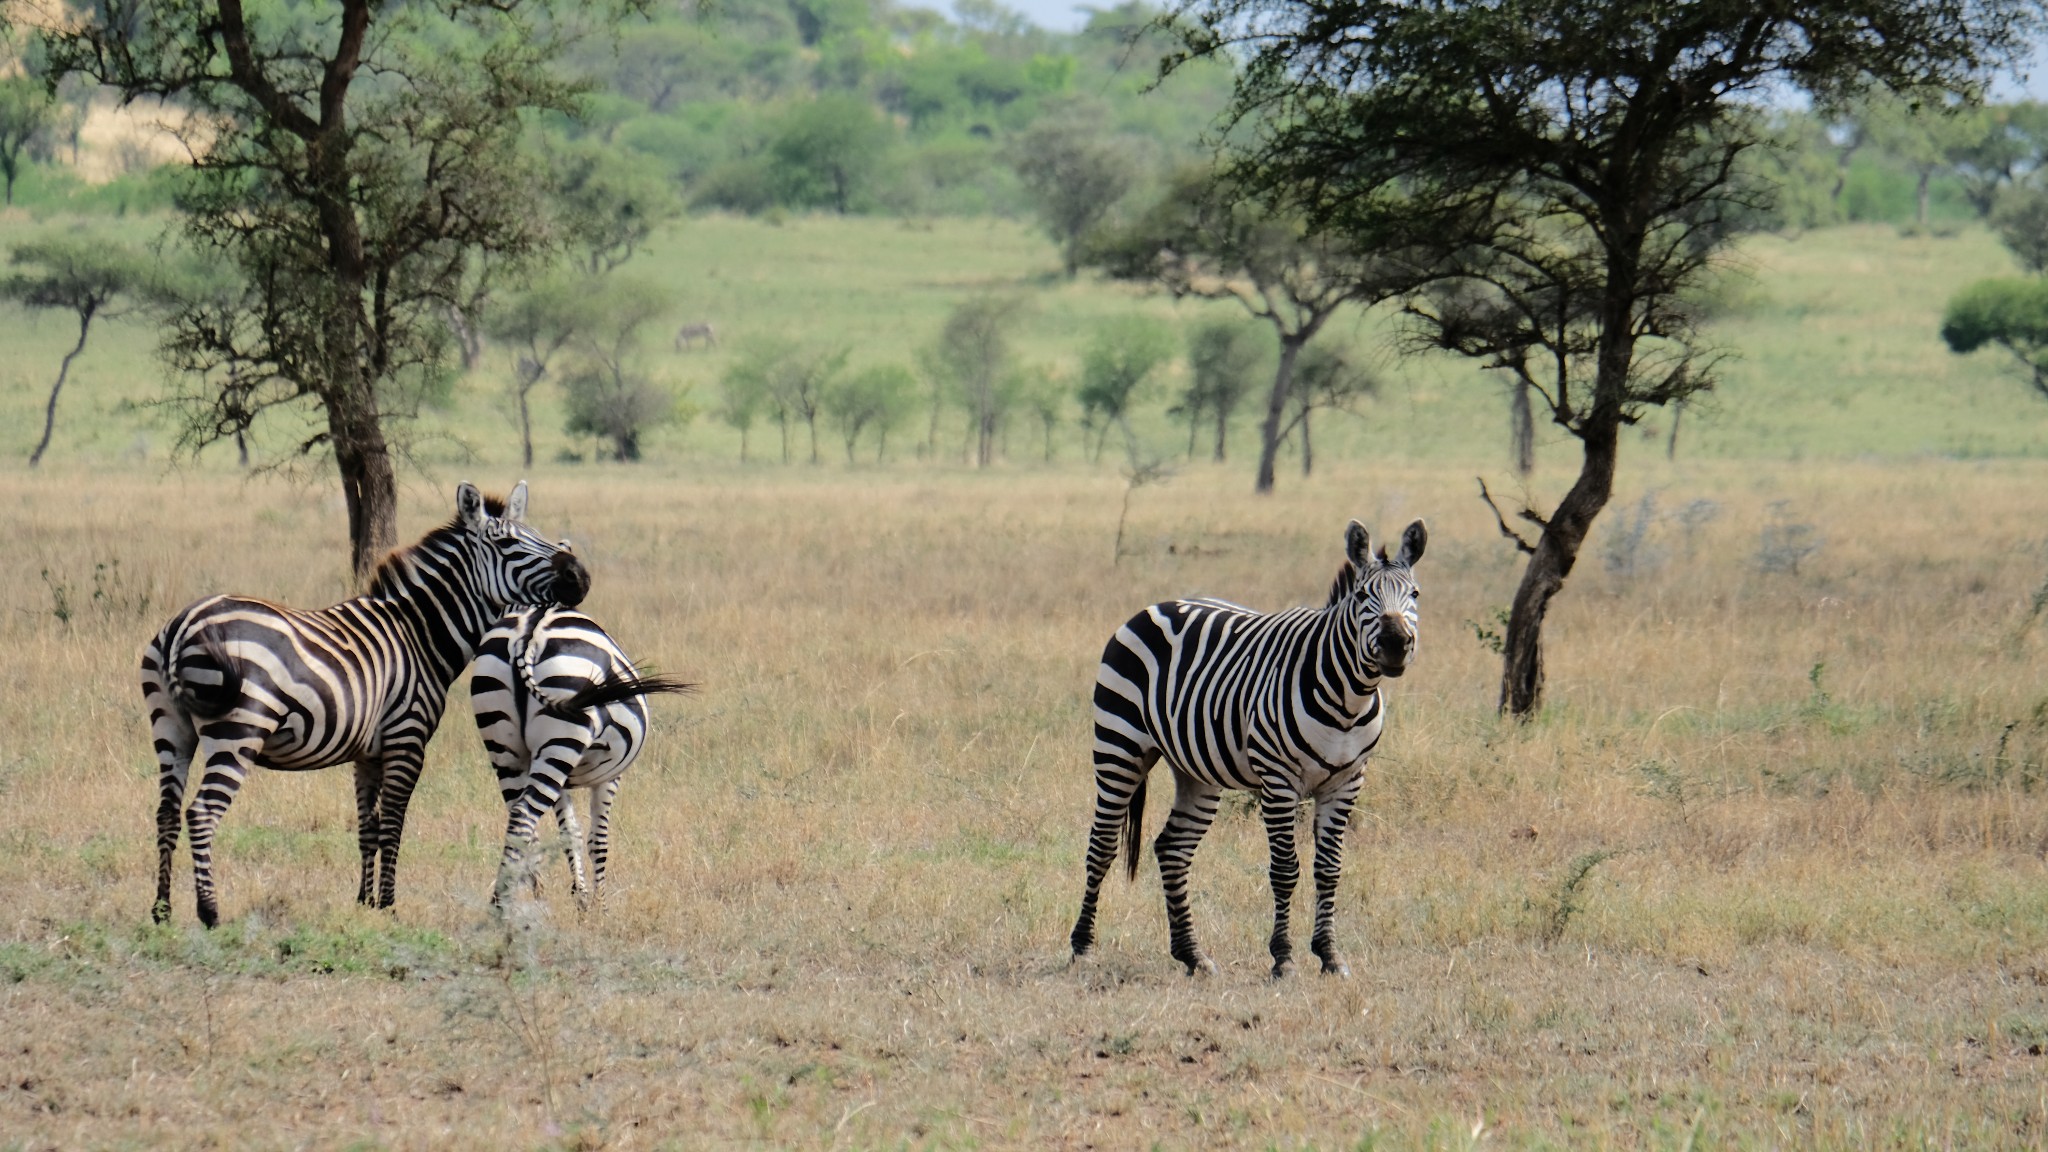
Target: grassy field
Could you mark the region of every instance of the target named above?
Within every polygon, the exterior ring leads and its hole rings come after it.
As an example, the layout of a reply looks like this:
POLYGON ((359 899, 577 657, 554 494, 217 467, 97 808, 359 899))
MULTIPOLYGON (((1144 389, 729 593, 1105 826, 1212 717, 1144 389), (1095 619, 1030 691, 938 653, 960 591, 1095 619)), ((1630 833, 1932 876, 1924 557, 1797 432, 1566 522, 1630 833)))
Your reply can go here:
MULTIPOLYGON (((1713 337, 1730 356, 1722 389, 1687 416, 1682 453, 1712 458, 1791 460, 1913 456, 2006 457, 2048 453, 2043 406, 1996 353, 1954 357, 1935 332, 1946 299, 1970 280, 2013 272, 2011 258, 1981 229, 1950 237, 1906 236, 1870 226, 1750 240, 1732 260, 1713 337)), ((662 331, 649 334, 645 365, 681 395, 694 420, 656 430, 645 443, 652 460, 696 465, 737 461, 738 435, 714 417, 719 374, 749 341, 780 340, 851 349, 853 366, 892 362, 914 367, 957 301, 985 290, 1018 295, 1031 303, 1017 337, 1021 357, 1077 379, 1079 357, 1097 321, 1136 310, 1177 326, 1205 317, 1242 315, 1232 304, 1169 301, 1122 285, 1060 280, 1053 246, 1020 222, 798 218, 780 226, 749 219, 707 216, 673 229, 628 269, 673 300, 672 319, 716 324, 720 348, 673 354, 662 331)), ((1506 452, 1506 399, 1500 383, 1448 359, 1389 360, 1374 316, 1340 318, 1328 335, 1379 358, 1384 387, 1356 418, 1323 417, 1318 445, 1332 457, 1500 461, 1506 452)), ((163 467, 176 437, 169 415, 147 404, 162 391, 151 328, 139 318, 99 326, 67 389, 50 463, 163 467)), ((458 381, 446 408, 428 412, 414 433, 414 457, 427 468, 516 464, 519 441, 504 398, 511 353, 495 348, 480 371, 458 381)), ((77 332, 70 317, 0 309, 0 460, 24 458, 38 436, 50 379, 77 332)), ((45 228, 94 227, 142 244, 162 228, 150 219, 35 222, 21 213, 0 216, 0 251, 45 228)), ((1163 415, 1180 381, 1173 374, 1155 384, 1138 420, 1148 453, 1172 456, 1187 440, 1163 415)), ((537 391, 536 445, 542 459, 591 449, 565 434, 558 394, 537 391)), ((1006 436, 1010 460, 1026 465, 1042 457, 1036 422, 1024 416, 1006 436)), ((258 461, 288 454, 305 429, 282 420, 257 437, 258 461)), ((1055 443, 1059 459, 1074 462, 1083 453, 1073 405, 1055 443)), ((1571 460, 1574 441, 1542 428, 1540 452, 1559 464, 1571 460)), ((920 416, 891 436, 892 456, 906 458, 925 430, 920 416)), ((961 459, 967 446, 962 418, 949 414, 941 454, 961 459)), ((1239 456, 1253 453, 1256 433, 1249 403, 1234 435, 1239 456)), ((773 426, 754 431, 756 459, 779 454, 773 426)), ((1654 412, 1639 429, 1645 443, 1659 444, 1667 416, 1654 412)), ((232 447, 214 447, 200 465, 232 469, 232 447)), ((825 461, 844 462, 838 439, 821 428, 825 461)))
MULTIPOLYGON (((1742 357, 1671 465, 1653 428, 1630 442, 1619 494, 1551 618, 1549 707, 1527 727, 1497 720, 1491 631, 1519 572, 1471 481, 1504 473, 1498 388, 1441 362, 1401 367, 1365 419, 1331 431, 1316 477, 1254 500, 1244 464, 1195 464, 1131 495, 1123 555, 1111 553, 1126 486, 1112 468, 1016 459, 988 473, 928 464, 737 467, 735 439, 707 420, 661 434, 642 467, 559 463, 553 422, 533 479, 535 524, 575 539, 597 578, 589 606, 642 658, 705 685, 699 697, 658 702, 658 733, 621 794, 608 913, 579 919, 555 862, 546 897, 499 926, 486 912, 503 815, 459 687, 412 809, 395 913, 359 911, 348 774, 256 777, 227 817, 217 851, 225 924, 199 930, 181 856, 173 924, 152 928, 154 768, 134 670, 139 647, 175 607, 215 589, 318 605, 346 594, 343 513, 330 481, 241 476, 222 453, 170 470, 144 329, 115 324, 87 356, 49 464, 21 467, 66 326, 0 312, 0 633, 15 670, 0 698, 0 891, 0 1147, 663 1148, 2048 1147, 2048 623, 2028 616, 2048 565, 2044 408, 1994 357, 1952 358, 1931 336, 1947 292, 2005 261, 1983 235, 1928 240, 1863 229, 1751 243, 1720 334, 1742 357), (1266 849, 1255 815, 1231 804, 1194 862, 1195 916, 1222 973, 1190 981, 1169 958, 1156 871, 1106 889, 1098 957, 1067 965, 1091 800, 1087 692, 1103 641, 1136 607, 1168 595, 1213 594, 1268 608, 1321 600, 1354 515, 1383 537, 1429 517, 1421 661, 1399 686, 1350 843, 1338 928, 1357 977, 1268 982, 1266 849)), ((958 295, 992 283, 1036 293, 1028 355, 1071 356, 1093 318, 1120 308, 1189 314, 1108 286, 1051 282, 1051 249, 1012 224, 755 223, 693 220, 648 261, 734 342, 778 324, 908 362, 958 295)), ((455 478, 509 484, 514 446, 484 371, 430 420, 400 519, 408 537, 446 518, 455 478)), ((1571 481, 1569 446, 1549 443, 1530 491, 1552 497, 1571 481)), ((675 381, 708 388, 727 350, 664 360, 675 381)), ((1146 435, 1175 443, 1156 410, 1146 435)))

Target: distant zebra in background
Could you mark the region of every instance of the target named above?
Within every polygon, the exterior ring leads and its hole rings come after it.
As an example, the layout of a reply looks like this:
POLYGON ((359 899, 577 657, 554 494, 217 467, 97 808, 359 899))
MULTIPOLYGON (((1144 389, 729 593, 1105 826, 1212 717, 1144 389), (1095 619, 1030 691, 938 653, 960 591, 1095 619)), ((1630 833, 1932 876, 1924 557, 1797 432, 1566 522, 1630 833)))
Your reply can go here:
POLYGON ((508 817, 505 847, 492 904, 499 905, 523 871, 538 885, 535 863, 528 858, 542 813, 552 810, 564 835, 578 905, 589 905, 592 887, 586 882, 582 842, 569 789, 590 789, 591 829, 588 850, 597 903, 602 906, 608 854, 610 810, 625 772, 638 756, 646 736, 649 718, 646 693, 689 693, 695 686, 663 677, 641 675, 608 633, 588 615, 557 607, 523 607, 508 614, 488 634, 480 647, 471 683, 473 708, 485 749, 497 774, 508 817))
POLYGON ((703 340, 707 348, 716 346, 717 342, 713 325, 708 322, 695 322, 681 326, 675 334, 674 349, 678 353, 691 348, 696 340, 703 340))
POLYGON ((1299 875, 1294 834, 1299 802, 1314 797, 1316 912, 1311 946, 1327 974, 1350 974, 1333 940, 1333 919, 1344 837, 1367 757, 1379 739, 1384 719, 1382 679, 1403 675, 1417 648, 1417 588, 1411 570, 1426 546, 1426 526, 1419 519, 1406 529, 1398 557, 1371 553, 1368 532, 1354 520, 1346 530, 1346 559, 1324 608, 1266 614, 1216 600, 1178 600, 1155 604, 1120 627, 1105 649, 1094 690, 1096 805, 1087 853, 1085 891, 1070 943, 1077 959, 1093 948, 1099 888, 1123 839, 1131 878, 1138 868, 1147 775, 1162 757, 1173 771, 1177 791, 1173 809, 1155 843, 1168 912, 1172 955, 1192 972, 1216 970, 1196 941, 1186 896, 1189 865, 1226 789, 1258 793, 1268 838, 1275 919, 1270 945, 1275 978, 1293 973, 1289 909, 1299 875))
POLYGON ((168 920, 172 860, 179 834, 179 814, 195 753, 202 773, 185 822, 191 842, 198 916, 210 928, 218 918, 212 862, 214 832, 252 766, 298 772, 355 762, 362 902, 386 908, 394 902, 396 864, 407 806, 420 771, 426 746, 445 709, 448 689, 472 658, 479 640, 511 603, 579 603, 589 589, 589 575, 565 542, 549 543, 523 524, 527 489, 522 480, 508 503, 484 496, 468 482, 458 486, 455 518, 408 548, 396 550, 379 565, 365 594, 325 609, 306 611, 241 597, 210 596, 178 612, 143 652, 140 674, 159 766, 157 922, 168 920))

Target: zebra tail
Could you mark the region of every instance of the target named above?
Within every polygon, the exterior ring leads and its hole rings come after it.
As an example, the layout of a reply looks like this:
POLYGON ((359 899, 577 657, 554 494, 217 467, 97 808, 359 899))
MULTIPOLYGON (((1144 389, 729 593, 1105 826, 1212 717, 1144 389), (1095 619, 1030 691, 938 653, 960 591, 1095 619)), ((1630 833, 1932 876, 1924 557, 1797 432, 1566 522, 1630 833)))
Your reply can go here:
POLYGON ((603 680, 583 688, 558 705, 552 706, 549 710, 572 714, 650 694, 693 694, 698 685, 661 675, 621 675, 614 673, 603 680))
POLYGON ((219 683, 196 681, 189 674, 196 669, 181 660, 169 678, 172 694, 190 714, 209 719, 224 716, 238 704, 242 697, 243 674, 238 661, 228 654, 219 639, 209 634, 202 634, 199 643, 213 671, 218 673, 219 683))
POLYGON ((1139 778, 1126 812, 1124 832, 1127 877, 1132 881, 1136 880, 1139 869, 1142 850, 1142 834, 1148 774, 1139 778))

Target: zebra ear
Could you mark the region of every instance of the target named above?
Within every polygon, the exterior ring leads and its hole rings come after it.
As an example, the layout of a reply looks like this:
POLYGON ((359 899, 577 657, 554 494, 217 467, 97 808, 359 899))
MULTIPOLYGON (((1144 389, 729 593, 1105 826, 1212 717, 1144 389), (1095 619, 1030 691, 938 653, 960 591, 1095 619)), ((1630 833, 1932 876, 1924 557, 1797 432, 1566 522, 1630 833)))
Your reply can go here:
POLYGON ((1365 527, 1355 519, 1348 523, 1346 531, 1346 548, 1347 558, 1359 572, 1365 572, 1370 558, 1370 536, 1365 527))
POLYGON ((1428 534, 1424 520, 1418 519, 1404 530, 1400 552, 1396 562, 1403 566, 1411 566, 1422 557, 1426 547, 1428 534))
POLYGON ((486 517, 483 498, 479 490, 471 483, 464 481, 458 485, 456 505, 458 521, 471 531, 480 530, 486 517))
POLYGON ((504 519, 523 522, 526 516, 528 497, 528 490, 526 481, 522 479, 514 487, 508 499, 504 519))

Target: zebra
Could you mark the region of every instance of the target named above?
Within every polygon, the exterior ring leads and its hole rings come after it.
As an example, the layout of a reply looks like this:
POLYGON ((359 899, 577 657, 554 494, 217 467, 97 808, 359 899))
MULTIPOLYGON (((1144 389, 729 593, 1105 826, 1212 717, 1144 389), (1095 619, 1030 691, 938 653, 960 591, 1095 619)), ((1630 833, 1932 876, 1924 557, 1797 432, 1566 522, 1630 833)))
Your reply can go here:
POLYGON ((570 788, 590 790, 591 828, 588 850, 596 900, 601 909, 608 854, 610 810, 623 776, 640 752, 648 730, 647 693, 689 693, 695 686, 664 677, 640 675, 610 635, 590 616, 561 607, 522 606, 511 611, 483 638, 471 680, 472 706, 485 750, 496 773, 508 816, 505 850, 492 902, 498 906, 521 871, 537 879, 526 859, 543 812, 553 810, 563 834, 578 904, 587 907, 591 897, 570 788))
POLYGON ((1077 961, 1093 948, 1099 888, 1124 839, 1129 877, 1137 876, 1147 775, 1162 757, 1173 771, 1176 793, 1172 811, 1154 845, 1168 910, 1171 954, 1193 974, 1217 969, 1196 941, 1188 907, 1187 876, 1193 853, 1214 818, 1224 789, 1246 790, 1258 796, 1269 843, 1275 918, 1270 944, 1275 979, 1294 972, 1288 915, 1298 876, 1294 828, 1300 801, 1314 797, 1316 911, 1311 947, 1327 975, 1349 976, 1332 931, 1343 841, 1368 756, 1380 738, 1384 717, 1383 679, 1403 675, 1417 652, 1417 590, 1412 570, 1427 546, 1426 526, 1418 519, 1405 530, 1398 556, 1371 553, 1369 533, 1355 520, 1346 527, 1346 557, 1324 607, 1266 614, 1218 600, 1174 600, 1153 605, 1124 623, 1105 648, 1094 688, 1096 805, 1086 856, 1086 887, 1070 943, 1077 961))
POLYGON ((188 774, 196 755, 201 775, 185 820, 192 852, 198 917, 209 929, 219 920, 211 853, 216 828, 252 767, 301 772, 354 761, 361 874, 359 901, 385 908, 394 903, 396 864, 406 809, 421 768, 425 747, 444 711, 448 689, 470 661, 480 638, 510 604, 537 601, 577 604, 589 590, 589 576, 566 540, 550 544, 523 523, 528 493, 522 480, 507 501, 484 496, 469 482, 458 485, 454 519, 380 562, 364 594, 322 610, 297 610, 255 599, 216 594, 180 610, 142 652, 141 681, 159 766, 157 828, 159 867, 153 917, 160 924, 170 916, 170 880, 188 774))

